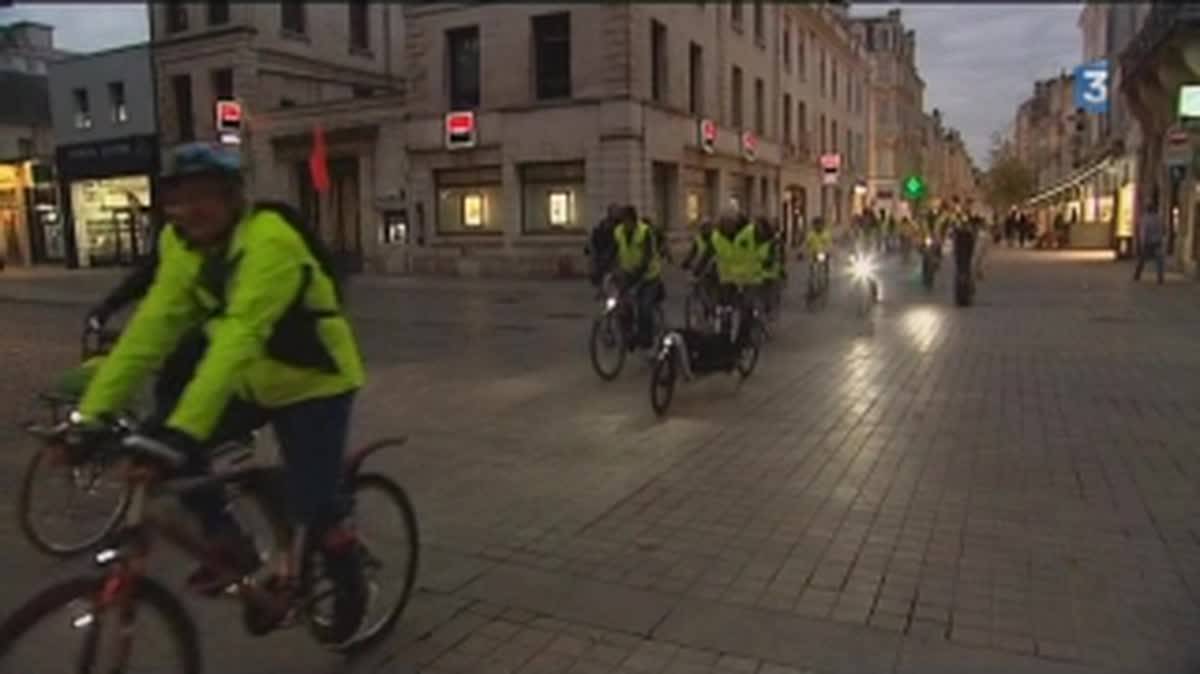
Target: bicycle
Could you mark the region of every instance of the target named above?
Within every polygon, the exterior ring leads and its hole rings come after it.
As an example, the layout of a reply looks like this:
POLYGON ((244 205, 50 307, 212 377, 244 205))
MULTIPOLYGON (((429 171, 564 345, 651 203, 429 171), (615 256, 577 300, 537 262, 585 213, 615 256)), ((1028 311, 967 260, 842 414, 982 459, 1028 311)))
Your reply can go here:
POLYGON ((706 274, 697 274, 690 279, 690 289, 684 303, 684 323, 686 328, 692 330, 698 330, 705 326, 711 329, 715 316, 714 280, 706 274))
MULTIPOLYGON (((593 321, 589 343, 589 354, 594 371, 605 381, 611 381, 618 376, 623 367, 627 353, 638 348, 635 339, 639 318, 639 310, 635 299, 639 284, 633 284, 623 290, 615 279, 610 274, 605 281, 605 303, 600 313, 593 321), (604 348, 614 352, 614 362, 610 364, 600 362, 604 348)), ((661 303, 657 303, 653 310, 651 334, 651 344, 655 343, 665 324, 665 318, 661 303)))
MULTIPOLYGON (((347 581, 321 553, 324 548, 287 524, 281 512, 282 468, 235 465, 196 477, 173 477, 187 457, 156 440, 135 434, 121 434, 110 426, 85 432, 89 441, 110 443, 121 456, 131 501, 122 525, 109 534, 94 560, 103 571, 63 580, 39 592, 0 623, 0 667, 7 671, 37 671, 43 667, 18 664, 14 652, 38 626, 59 626, 83 633, 82 651, 74 661, 78 672, 127 672, 131 655, 146 652, 147 648, 133 649, 134 626, 151 611, 163 620, 177 661, 170 667, 155 665, 154 670, 198 674, 204 670, 196 627, 182 602, 162 583, 145 574, 146 564, 158 537, 227 578, 242 574, 212 553, 204 538, 170 516, 164 518, 150 509, 158 500, 220 485, 228 503, 248 497, 256 501, 271 524, 276 550, 292 550, 300 564, 295 587, 289 590, 260 580, 256 574, 242 576, 218 595, 236 598, 241 604, 245 629, 256 637, 303 623, 318 642, 333 652, 352 655, 378 642, 392 630, 410 597, 416 576, 419 546, 416 518, 407 495, 400 486, 381 474, 362 470, 365 460, 376 453, 405 444, 406 438, 379 440, 346 456, 342 478, 356 503, 352 540, 365 578, 366 614, 354 635, 341 635, 328 601, 347 581), (404 545, 363 533, 363 526, 379 519, 358 517, 362 499, 373 493, 382 495, 399 516, 401 533, 408 537, 404 545), (399 584, 385 586, 397 590, 394 601, 378 602, 385 585, 379 581, 380 570, 396 568, 383 562, 383 553, 399 549, 402 559, 399 584), (108 639, 113 640, 112 663, 102 663, 108 639), (67 620, 58 620, 59 609, 68 609, 67 620)), ((40 431, 47 441, 79 443, 83 434, 79 425, 68 422, 40 431)), ((54 648, 64 649, 60 638, 54 648)))
POLYGON ((806 295, 806 307, 810 312, 816 310, 818 306, 823 307, 827 304, 830 278, 829 271, 829 258, 828 253, 821 251, 816 254, 809 264, 808 285, 806 295))
MULTIPOLYGON (((66 447, 60 443, 42 442, 27 464, 18 488, 16 510, 20 531, 34 548, 51 557, 70 558, 92 549, 118 524, 128 508, 129 494, 125 486, 108 479, 115 467, 116 457, 107 445, 66 447), (43 507, 43 501, 54 502, 58 496, 64 497, 60 507, 43 507), (61 494, 47 491, 60 486, 64 487, 61 494)), ((80 349, 82 365, 61 376, 53 391, 39 394, 40 399, 48 406, 51 425, 65 420, 86 387, 95 359, 106 355, 119 337, 119 332, 88 323, 83 330, 80 349)), ((223 445, 212 452, 215 460, 239 462, 252 457, 257 437, 253 433, 223 445)), ((131 434, 137 426, 136 415, 129 410, 119 415, 113 427, 123 435, 131 434)), ((39 439, 36 422, 24 425, 24 429, 39 439)))

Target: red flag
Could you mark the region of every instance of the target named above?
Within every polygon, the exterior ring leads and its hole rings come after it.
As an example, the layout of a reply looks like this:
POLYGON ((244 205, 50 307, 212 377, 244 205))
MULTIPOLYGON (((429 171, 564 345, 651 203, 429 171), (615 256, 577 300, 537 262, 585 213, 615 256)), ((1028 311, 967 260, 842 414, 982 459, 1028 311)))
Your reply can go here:
POLYGON ((313 144, 309 159, 310 176, 315 190, 320 193, 328 191, 330 187, 330 180, 327 167, 327 159, 324 129, 316 125, 313 130, 313 144))

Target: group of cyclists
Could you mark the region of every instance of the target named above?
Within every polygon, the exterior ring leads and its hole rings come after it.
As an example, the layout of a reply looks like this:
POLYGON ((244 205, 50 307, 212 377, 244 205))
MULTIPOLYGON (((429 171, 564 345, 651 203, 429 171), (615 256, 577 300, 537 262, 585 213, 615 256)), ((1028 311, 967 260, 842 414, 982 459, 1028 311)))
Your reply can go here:
MULTIPOLYGON (((778 312, 783 287, 787 280, 786 245, 783 231, 774 220, 764 217, 747 217, 731 206, 714 221, 704 220, 697 224, 687 253, 679 266, 689 274, 696 290, 711 305, 749 305, 761 310, 768 320, 778 312)), ((648 347, 652 338, 652 318, 666 296, 662 273, 670 258, 664 233, 647 222, 632 205, 620 206, 613 204, 592 232, 588 247, 591 264, 590 280, 598 290, 606 279, 614 281, 636 301, 639 320, 635 340, 637 347, 648 347)), ((817 218, 805 236, 805 250, 812 261, 832 247, 832 235, 817 218)))

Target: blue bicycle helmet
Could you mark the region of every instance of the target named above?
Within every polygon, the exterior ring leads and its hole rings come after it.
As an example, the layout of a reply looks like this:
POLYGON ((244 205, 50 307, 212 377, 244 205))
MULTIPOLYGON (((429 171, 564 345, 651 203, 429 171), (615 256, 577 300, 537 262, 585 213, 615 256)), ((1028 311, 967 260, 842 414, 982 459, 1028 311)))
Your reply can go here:
POLYGON ((174 182, 186 177, 203 176, 222 176, 236 181, 240 181, 242 167, 240 155, 237 151, 216 143, 202 142, 194 142, 178 146, 171 151, 160 177, 165 182, 174 182))

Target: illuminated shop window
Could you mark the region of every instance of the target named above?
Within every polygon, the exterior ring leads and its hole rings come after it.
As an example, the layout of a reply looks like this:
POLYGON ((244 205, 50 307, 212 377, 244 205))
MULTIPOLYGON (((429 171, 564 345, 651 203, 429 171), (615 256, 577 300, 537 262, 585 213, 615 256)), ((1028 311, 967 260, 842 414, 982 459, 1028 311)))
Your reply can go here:
POLYGON ((519 166, 522 188, 522 230, 527 233, 543 234, 583 233, 587 231, 584 161, 569 162, 533 163, 519 166))
POLYGON ((462 196, 462 215, 461 219, 464 226, 476 228, 484 226, 484 200, 482 194, 472 194, 467 194, 462 196))

